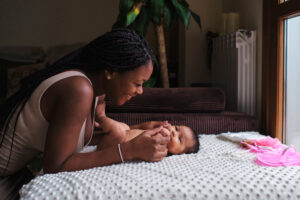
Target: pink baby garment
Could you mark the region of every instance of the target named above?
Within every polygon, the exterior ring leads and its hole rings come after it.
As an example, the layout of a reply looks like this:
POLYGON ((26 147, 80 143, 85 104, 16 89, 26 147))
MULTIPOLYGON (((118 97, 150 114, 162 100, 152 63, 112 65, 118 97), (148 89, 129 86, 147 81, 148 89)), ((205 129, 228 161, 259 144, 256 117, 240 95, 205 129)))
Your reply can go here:
POLYGON ((266 137, 266 138, 255 140, 241 141, 241 143, 244 147, 249 148, 251 152, 256 153, 257 153, 256 162, 258 164, 264 166, 300 166, 300 154, 299 154, 294 146, 290 147, 287 147, 280 142, 277 138, 266 137))
POLYGON ((290 147, 288 147, 283 150, 280 150, 270 151, 262 153, 258 153, 255 161, 259 164, 265 166, 275 166, 273 167, 280 166, 300 166, 300 154, 299 154, 294 146, 290 147))
POLYGON ((285 145, 284 145, 276 138, 272 138, 268 136, 269 137, 267 137, 260 139, 245 140, 240 142, 242 146, 246 147, 246 148, 250 149, 251 152, 256 153, 262 153, 277 150, 283 150, 285 149, 285 145))

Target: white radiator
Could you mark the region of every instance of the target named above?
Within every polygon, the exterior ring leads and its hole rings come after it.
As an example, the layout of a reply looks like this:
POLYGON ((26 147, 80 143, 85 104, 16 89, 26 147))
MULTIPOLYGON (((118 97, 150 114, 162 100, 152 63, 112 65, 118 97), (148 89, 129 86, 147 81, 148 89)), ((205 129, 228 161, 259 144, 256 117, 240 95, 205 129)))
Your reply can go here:
POLYGON ((233 33, 218 37, 213 40, 212 67, 212 82, 213 86, 219 87, 224 90, 226 97, 226 110, 242 112, 252 115, 256 115, 256 31, 250 31, 240 30, 233 33))

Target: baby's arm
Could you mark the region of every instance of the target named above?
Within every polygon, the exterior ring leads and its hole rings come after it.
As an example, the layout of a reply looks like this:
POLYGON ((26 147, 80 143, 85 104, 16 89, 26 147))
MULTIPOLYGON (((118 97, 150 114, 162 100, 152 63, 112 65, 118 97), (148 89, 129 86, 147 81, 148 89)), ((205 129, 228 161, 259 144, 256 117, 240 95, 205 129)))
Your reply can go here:
POLYGON ((100 137, 100 140, 98 144, 98 149, 102 149, 106 147, 111 146, 124 142, 126 139, 127 133, 130 129, 128 125, 124 123, 116 121, 110 118, 106 117, 102 117, 98 119, 100 125, 103 131, 103 132, 100 137))
POLYGON ((103 100, 102 102, 98 102, 98 105, 96 106, 95 117, 95 123, 96 127, 98 127, 102 129, 102 132, 106 133, 122 131, 130 129, 128 125, 124 123, 114 120, 106 116, 105 110, 106 104, 103 100))
POLYGON ((104 133, 109 133, 115 131, 117 127, 127 129, 129 129, 129 126, 125 124, 114 120, 108 117, 104 116, 100 117, 97 120, 100 126, 100 127, 104 133))

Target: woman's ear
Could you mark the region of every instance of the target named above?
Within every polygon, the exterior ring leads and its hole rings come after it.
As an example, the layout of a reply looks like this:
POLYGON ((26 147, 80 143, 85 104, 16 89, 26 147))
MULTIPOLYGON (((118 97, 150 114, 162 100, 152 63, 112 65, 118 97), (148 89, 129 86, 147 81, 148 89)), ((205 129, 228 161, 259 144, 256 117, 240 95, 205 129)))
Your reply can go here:
POLYGON ((106 70, 104 70, 105 76, 107 80, 113 79, 112 78, 112 73, 114 72, 110 72, 106 70))

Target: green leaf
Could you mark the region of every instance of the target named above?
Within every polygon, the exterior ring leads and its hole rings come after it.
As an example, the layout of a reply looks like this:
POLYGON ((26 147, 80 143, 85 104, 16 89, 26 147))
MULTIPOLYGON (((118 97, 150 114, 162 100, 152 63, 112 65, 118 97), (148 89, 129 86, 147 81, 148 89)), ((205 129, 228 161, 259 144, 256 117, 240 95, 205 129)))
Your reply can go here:
POLYGON ((169 7, 166 5, 165 8, 165 27, 168 28, 170 27, 172 20, 172 13, 169 7))
POLYGON ((126 21, 125 25, 126 27, 130 25, 136 18, 139 14, 140 13, 136 13, 134 9, 133 9, 127 13, 126 17, 126 21))
POLYGON ((187 0, 182 0, 181 3, 183 6, 188 8, 189 6, 189 4, 185 1, 187 0))
POLYGON ((149 2, 150 10, 152 11, 151 16, 152 14, 152 19, 154 22, 155 23, 159 25, 161 24, 161 20, 164 8, 164 0, 149 0, 149 2))
POLYGON ((178 17, 177 13, 171 1, 172 0, 166 0, 165 2, 165 27, 168 28, 169 28, 174 21, 177 21, 178 17), (168 25, 167 27, 168 23, 170 23, 169 27, 168 25), (167 8, 168 10, 167 12, 166 10, 167 8))
POLYGON ((147 7, 143 7, 140 14, 137 19, 136 19, 134 28, 140 35, 145 36, 147 32, 148 27, 150 23, 150 13, 147 7))
POLYGON ((191 16, 191 12, 188 7, 186 7, 181 4, 176 0, 171 0, 172 3, 174 7, 177 14, 183 22, 186 28, 189 26, 190 18, 191 16))
POLYGON ((126 27, 127 19, 127 14, 131 9, 133 5, 134 1, 132 0, 120 0, 119 5, 119 15, 117 21, 113 26, 113 28, 116 27, 126 27))
POLYGON ((132 8, 133 4, 133 0, 120 0, 119 7, 119 11, 121 15, 124 15, 125 14, 132 8))
POLYGON ((191 10, 191 14, 194 19, 197 23, 200 29, 201 30, 202 30, 201 19, 200 21, 200 16, 195 13, 192 11, 191 10))

